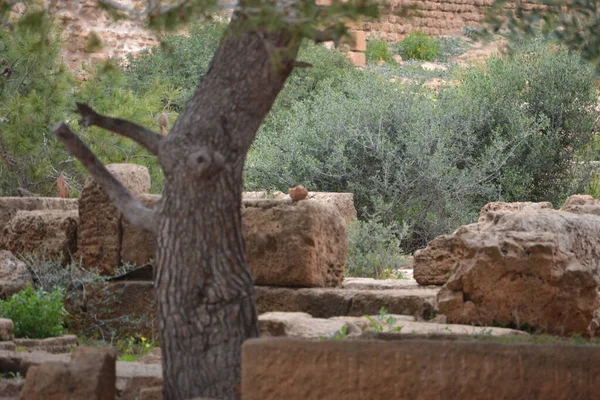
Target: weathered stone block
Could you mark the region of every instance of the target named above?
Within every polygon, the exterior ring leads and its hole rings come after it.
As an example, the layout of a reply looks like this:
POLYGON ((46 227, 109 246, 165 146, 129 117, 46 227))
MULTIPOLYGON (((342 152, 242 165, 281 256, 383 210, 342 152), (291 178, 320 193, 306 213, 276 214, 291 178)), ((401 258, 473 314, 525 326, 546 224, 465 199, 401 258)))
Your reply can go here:
POLYGON ((71 210, 77 210, 79 200, 75 199, 52 198, 40 197, 0 197, 0 232, 5 224, 19 211, 52 210, 60 210, 64 211, 71 210))
MULTIPOLYGON (((89 268, 94 268, 106 274, 113 274, 116 267, 120 265, 122 227, 121 220, 121 214, 111 202, 101 187, 90 177, 85 183, 79 199, 79 206, 78 255, 82 260, 85 266, 89 268)), ((150 188, 150 177, 146 167, 132 164, 111 164, 106 167, 119 181, 135 195, 139 196, 148 192, 150 188)))
POLYGON ((524 324, 540 331, 561 335, 582 334, 588 336, 600 335, 600 216, 588 214, 576 214, 562 211, 544 210, 540 211, 524 211, 505 214, 492 223, 480 224, 481 228, 456 237, 455 243, 459 255, 456 268, 438 295, 439 310, 453 323, 495 326, 520 326, 524 324))
POLYGON ((324 203, 305 201, 296 202, 272 200, 245 201, 242 212, 243 232, 246 243, 247 260, 257 285, 269 285, 305 287, 317 287, 338 286, 343 280, 348 247, 347 227, 340 214, 334 206, 324 203))
POLYGON ((120 338, 124 338, 136 335, 140 335, 149 338, 158 337, 157 314, 153 282, 149 281, 117 281, 115 282, 91 284, 74 293, 65 300, 65 307, 69 313, 69 325, 72 332, 79 332, 92 327, 106 335, 113 334, 120 338), (102 320, 102 324, 97 323, 102 320))
POLYGON ((413 400, 452 399, 502 400, 517 399, 595 399, 600 388, 600 346, 528 345, 514 345, 448 340, 430 340, 418 337, 414 339, 384 340, 331 340, 323 341, 277 338, 265 338, 249 340, 244 343, 242 351, 242 392, 245 400, 293 400, 316 399, 322 400, 395 399, 400 397, 413 400))
POLYGON ((14 253, 40 253, 52 259, 61 259, 63 264, 67 264, 77 249, 78 210, 61 211, 57 210, 43 210, 41 211, 18 211, 10 221, 4 225, 0 239, 0 248, 8 250, 14 253))
POLYGON ((12 341, 14 338, 14 328, 13 321, 9 319, 1 318, 0 319, 0 341, 12 341))
POLYGON ((541 210, 546 209, 553 210, 553 205, 549 202, 490 202, 481 208, 478 223, 489 222, 501 215, 511 212, 530 210, 541 210))
POLYGON ((347 58, 356 66, 358 67, 362 67, 366 66, 366 53, 362 52, 351 51, 346 53, 347 58))
MULTIPOLYGON (((155 258, 156 250, 156 239, 154 234, 134 226, 124 218, 122 220, 121 262, 131 263, 139 266, 144 265, 155 258)), ((161 195, 143 194, 139 196, 140 201, 147 207, 152 208, 160 201, 161 195)))
POLYGON ((69 363, 46 363, 36 366, 32 366, 27 373, 26 383, 21 394, 21 400, 114 400, 116 393, 116 355, 114 350, 81 347, 75 350, 69 363))
POLYGON ((367 44, 366 39, 366 35, 364 31, 356 30, 349 32, 347 37, 344 37, 340 42, 341 45, 347 45, 351 51, 358 51, 362 52, 366 51, 367 44))
POLYGON ((274 311, 307 313, 317 318, 328 318, 338 316, 353 316, 376 315, 383 306, 392 314, 409 315, 421 318, 428 318, 437 310, 436 297, 439 289, 409 289, 387 290, 357 290, 330 288, 301 288, 297 289, 277 287, 256 286, 256 302, 259 313, 274 311))
POLYGON ((32 284, 31 275, 24 262, 15 257, 10 251, 0 250, 0 299, 6 298, 32 284))

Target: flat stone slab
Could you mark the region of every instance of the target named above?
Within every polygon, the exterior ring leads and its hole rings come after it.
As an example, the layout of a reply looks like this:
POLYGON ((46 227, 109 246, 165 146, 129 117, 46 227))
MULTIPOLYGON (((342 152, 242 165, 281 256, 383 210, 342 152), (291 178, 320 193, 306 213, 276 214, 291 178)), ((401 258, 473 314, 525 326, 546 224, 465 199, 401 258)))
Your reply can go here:
POLYGON ((78 345, 78 339, 76 335, 64 335, 60 337, 41 339, 24 339, 22 338, 14 339, 14 343, 16 347, 26 348, 28 350, 37 350, 44 351, 55 354, 68 353, 75 347, 78 345))
POLYGON ((551 399, 555 400, 596 399, 600 390, 600 346, 503 344, 493 342, 450 340, 434 340, 425 338, 405 339, 401 335, 398 340, 307 340, 283 338, 266 338, 247 340, 242 348, 242 391, 245 400, 302 400, 309 399, 330 400, 395 399, 399 398, 415 400, 448 399, 504 400, 521 399, 551 399))
POLYGON ((435 289, 435 286, 424 286, 420 285, 413 279, 411 274, 411 279, 389 279, 381 280, 370 278, 362 278, 346 277, 341 287, 345 289, 370 290, 386 290, 409 289, 435 289))
POLYGON ((338 335, 343 328, 348 337, 356 336, 369 332, 374 332, 376 327, 382 328, 384 332, 389 332, 400 335, 424 335, 485 336, 500 336, 529 335, 525 332, 511 329, 491 327, 476 327, 464 325, 431 323, 415 321, 414 317, 401 315, 385 314, 384 316, 374 315, 368 317, 353 317, 349 316, 333 317, 328 319, 318 318, 312 318, 309 314, 298 312, 268 312, 259 316, 259 324, 261 337, 268 336, 279 337, 277 336, 311 339, 316 339, 338 335))
POLYGON ((328 318, 336 316, 361 316, 378 314, 383 306, 392 314, 407 315, 428 319, 436 310, 436 297, 439 289, 435 288, 415 289, 367 290, 355 290, 332 288, 302 288, 298 289, 264 286, 256 286, 256 302, 259 313, 273 311, 296 312, 303 312, 317 318, 328 318))

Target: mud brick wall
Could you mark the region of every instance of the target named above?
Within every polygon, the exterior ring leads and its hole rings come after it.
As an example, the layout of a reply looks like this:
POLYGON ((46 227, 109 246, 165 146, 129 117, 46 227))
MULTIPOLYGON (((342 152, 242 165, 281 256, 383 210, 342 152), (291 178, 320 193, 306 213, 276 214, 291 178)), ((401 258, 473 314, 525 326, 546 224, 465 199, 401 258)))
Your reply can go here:
MULTIPOLYGON (((137 54, 140 50, 157 45, 159 41, 155 34, 141 27, 138 22, 131 20, 114 21, 98 7, 97 0, 45 0, 50 11, 62 25, 66 46, 63 55, 64 62, 73 69, 81 68, 82 63, 91 64, 107 58, 120 59, 128 54, 137 54), (89 38, 93 32, 102 40, 103 47, 91 53, 86 52, 89 38)), ((411 32, 420 29, 431 35, 451 35, 463 33, 466 27, 480 27, 487 10, 494 0, 421 0, 410 2, 403 0, 384 0, 390 5, 390 14, 382 16, 379 21, 362 22, 354 23, 351 27, 352 31, 364 32, 368 36, 382 37, 389 41, 399 41, 411 32), (414 4, 419 12, 418 16, 404 18, 393 15, 401 6, 414 4)), ((140 0, 120 0, 125 5, 143 7, 144 2, 140 0)), ((364 56, 359 49, 354 56, 362 59, 353 61, 362 65, 364 56)), ((535 3, 530 0, 524 0, 526 9, 534 9, 535 3)), ((326 5, 332 0, 317 0, 318 4, 326 5)))
MULTIPOLYGON (((383 16, 379 21, 364 22, 356 24, 353 28, 365 32, 369 37, 374 36, 381 37, 389 41, 399 41, 413 31, 420 30, 433 36, 462 34, 466 28, 478 28, 482 26, 482 22, 489 7, 493 4, 494 0, 442 0, 420 1, 387 0, 391 8, 391 13, 383 16), (409 18, 395 16, 393 13, 408 5, 414 5, 418 11, 416 15, 409 18)), ((526 0, 523 1, 525 10, 530 10, 536 7, 536 3, 526 0)), ((513 8, 515 3, 511 3, 506 7, 513 8)))

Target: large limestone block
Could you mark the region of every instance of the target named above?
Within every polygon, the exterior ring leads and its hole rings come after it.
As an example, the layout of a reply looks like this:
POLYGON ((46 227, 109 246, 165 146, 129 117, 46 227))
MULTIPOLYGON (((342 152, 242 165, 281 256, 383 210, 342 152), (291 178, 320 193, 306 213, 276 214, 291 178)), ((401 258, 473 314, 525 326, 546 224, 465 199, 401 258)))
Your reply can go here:
POLYGON ((463 255, 464 248, 459 244, 462 236, 472 232, 477 232, 486 228, 487 224, 492 224, 504 215, 514 212, 528 210, 553 210, 552 204, 548 202, 517 202, 513 203, 491 202, 482 207, 478 223, 462 226, 450 235, 442 235, 435 238, 423 249, 417 250, 414 255, 414 278, 421 285, 444 285, 455 269, 458 261, 463 255))
MULTIPOLYGON (((131 263, 140 266, 147 263, 155 258, 156 250, 156 238, 153 233, 136 227, 123 218, 122 223, 121 255, 120 253, 121 262, 131 263)), ((159 195, 147 194, 143 194, 139 196, 140 201, 147 207, 151 208, 155 207, 162 197, 159 195)))
MULTIPOLYGON (((116 267, 120 265, 122 227, 121 220, 121 215, 100 186, 91 177, 86 180, 79 199, 79 215, 80 221, 78 233, 78 255, 82 260, 85 266, 89 268, 95 268, 106 274, 113 274, 116 267)), ((106 167, 118 180, 136 196, 147 193, 150 188, 150 177, 146 167, 132 164, 111 164, 106 167)))
POLYGON ((53 210, 61 210, 65 211, 70 210, 76 210, 78 206, 78 200, 76 199, 50 198, 42 197, 0 197, 0 232, 5 224, 11 220, 18 211, 53 210))
MULTIPOLYGON (((130 224, 123 218, 122 228, 121 251, 121 261, 135 264, 139 266, 147 263, 154 259, 156 252, 156 241, 154 235, 148 232, 135 227, 130 224)), ((352 193, 309 192, 306 201, 330 204, 335 206, 342 215, 347 224, 356 220, 356 211, 354 206, 352 193)), ((284 200, 291 201, 289 195, 281 192, 268 193, 266 192, 243 192, 243 204, 257 200, 284 200)), ((148 207, 155 207, 162 197, 158 195, 143 194, 139 196, 140 200, 148 207)))
POLYGON ((461 256, 457 263, 457 268, 438 295, 439 309, 451 323, 510 326, 527 326, 542 331, 560 335, 583 334, 589 336, 600 334, 600 216, 547 210, 543 211, 524 211, 506 214, 477 232, 470 232, 461 236, 456 242, 461 256))
POLYGON ((21 394, 21 400, 114 400, 116 395, 116 355, 113 349, 99 349, 87 347, 80 347, 75 350, 69 363, 46 363, 31 367, 27 373, 26 383, 21 394))
POLYGON ((327 337, 341 331, 344 328, 348 329, 349 324, 341 320, 334 320, 318 318, 313 318, 309 314, 298 312, 269 312, 259 316, 259 325, 261 336, 282 336, 303 338, 310 339, 317 339, 323 337, 327 337))
POLYGON ((356 336, 381 329, 386 332, 407 336, 407 335, 426 334, 462 336, 513 336, 517 335, 528 336, 525 332, 506 328, 486 327, 475 327, 468 325, 442 324, 427 322, 418 322, 411 316, 389 314, 354 317, 350 316, 333 317, 328 319, 314 318, 307 313, 295 312, 268 312, 259 316, 259 325, 262 337, 269 336, 281 336, 314 339, 339 335, 343 328, 347 336, 356 336))
MULTIPOLYGON (((311 192, 309 190, 306 200, 329 203, 335 206, 348 224, 357 219, 357 213, 354 206, 353 193, 311 192)), ((289 194, 277 191, 271 193, 263 191, 257 191, 253 192, 243 192, 243 200, 262 200, 266 199, 289 200, 291 199, 289 194)))
POLYGON ((589 214, 600 215, 600 200, 598 200, 589 195, 574 195, 569 197, 561 208, 561 210, 573 213, 584 214, 589 214))
POLYGON ((246 243, 247 261, 257 284, 264 285, 307 287, 325 287, 338 286, 343 281, 348 245, 347 226, 337 209, 330 204, 307 201, 296 202, 281 200, 257 200, 244 202, 242 213, 243 233, 246 243))
POLYGON ((0 299, 4 299, 32 284, 31 275, 27 268, 26 264, 14 256, 10 251, 0 250, 0 299))
POLYGON ((471 341, 414 339, 388 340, 328 340, 322 341, 281 338, 261 338, 245 341, 242 350, 242 392, 245 400, 294 400, 317 399, 322 400, 403 399, 420 400, 443 399, 509 400, 518 399, 551 399, 555 400, 596 399, 600 390, 600 346, 550 345, 512 345, 471 341))
POLYGON ((12 341, 14 338, 14 325, 12 320, 3 318, 0 318, 0 341, 12 341))
POLYGON ((257 310, 261 313, 273 311, 307 313, 317 318, 328 318, 338 316, 354 316, 377 315, 384 306, 391 314, 408 315, 419 318, 428 318, 437 311, 436 298, 439 289, 434 289, 372 290, 355 290, 331 288, 292 288, 255 286, 257 310))
POLYGON ((414 254, 413 276, 419 285, 443 285, 454 271, 457 262, 462 255, 462 249, 458 244, 461 236, 469 232, 477 231, 481 228, 481 224, 470 224, 460 228, 451 235, 442 235, 435 238, 423 249, 417 250, 414 254))
POLYGON ((530 210, 554 209, 550 202, 509 202, 511 203, 503 202, 490 202, 481 208, 478 222, 481 223, 486 222, 492 219, 498 214, 502 214, 519 211, 530 210))
POLYGON ((0 240, 0 248, 8 250, 14 253, 40 253, 50 258, 55 259, 61 258, 63 264, 68 263, 77 248, 78 210, 61 211, 57 210, 44 210, 42 211, 18 211, 14 217, 4 226, 0 240))
POLYGON ((118 338, 124 339, 138 335, 150 338, 158 337, 157 311, 153 281, 117 281, 90 284, 75 291, 65 300, 65 307, 69 313, 69 322, 70 332, 78 334, 87 330, 91 326, 97 325, 99 321, 103 321, 102 326, 97 327, 104 332, 113 334, 118 338))

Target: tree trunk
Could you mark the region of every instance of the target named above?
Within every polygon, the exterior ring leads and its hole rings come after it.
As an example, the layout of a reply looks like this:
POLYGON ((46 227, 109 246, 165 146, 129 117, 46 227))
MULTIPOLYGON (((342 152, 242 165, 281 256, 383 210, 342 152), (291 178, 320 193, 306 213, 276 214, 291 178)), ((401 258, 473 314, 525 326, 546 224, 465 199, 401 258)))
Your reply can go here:
POLYGON ((163 200, 158 211, 156 290, 161 346, 163 357, 164 399, 188 399, 199 396, 223 399, 239 399, 241 345, 246 339, 258 336, 257 312, 255 307, 253 280, 246 262, 241 220, 242 173, 246 155, 258 129, 292 70, 301 39, 289 31, 267 32, 252 29, 245 18, 235 14, 206 75, 169 134, 160 141, 159 162, 165 173, 163 200))

